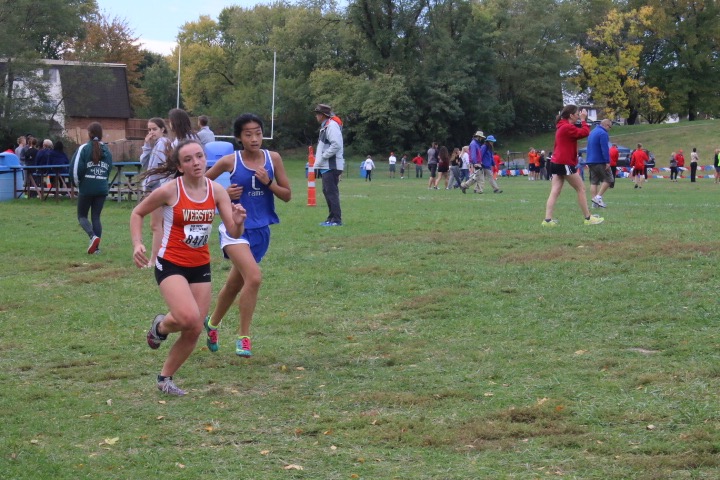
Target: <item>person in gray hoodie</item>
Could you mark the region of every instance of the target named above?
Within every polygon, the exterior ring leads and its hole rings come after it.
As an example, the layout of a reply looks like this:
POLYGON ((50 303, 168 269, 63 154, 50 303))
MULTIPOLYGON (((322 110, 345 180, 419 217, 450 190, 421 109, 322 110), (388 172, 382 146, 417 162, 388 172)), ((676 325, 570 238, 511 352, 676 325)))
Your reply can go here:
POLYGON ((342 226, 342 222, 339 189, 339 181, 344 169, 342 122, 333 112, 331 106, 324 104, 318 104, 313 110, 320 125, 319 139, 316 151, 314 169, 318 170, 322 180, 322 188, 329 210, 329 214, 325 222, 320 223, 321 226, 342 226))

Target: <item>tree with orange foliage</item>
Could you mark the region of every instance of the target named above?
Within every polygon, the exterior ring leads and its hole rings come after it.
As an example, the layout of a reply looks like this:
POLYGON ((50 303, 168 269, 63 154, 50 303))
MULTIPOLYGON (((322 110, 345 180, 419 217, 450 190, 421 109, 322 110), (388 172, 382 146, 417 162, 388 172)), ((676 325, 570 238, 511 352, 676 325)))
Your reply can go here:
POLYGON ((136 43, 138 39, 125 19, 114 17, 110 18, 102 14, 93 15, 86 25, 86 35, 72 40, 69 51, 64 55, 64 59, 69 60, 126 64, 127 72, 126 72, 131 105, 133 109, 137 109, 149 103, 144 91, 140 86, 141 74, 137 67, 143 59, 143 54, 140 48, 136 43))

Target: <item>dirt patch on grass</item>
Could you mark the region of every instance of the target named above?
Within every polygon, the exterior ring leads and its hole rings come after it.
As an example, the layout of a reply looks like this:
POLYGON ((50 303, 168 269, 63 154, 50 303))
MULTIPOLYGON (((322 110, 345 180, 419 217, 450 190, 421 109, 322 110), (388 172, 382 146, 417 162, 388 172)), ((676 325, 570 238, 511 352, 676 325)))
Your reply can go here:
POLYGON ((88 270, 82 270, 72 273, 68 277, 68 283, 77 285, 80 284, 93 284, 98 283, 99 279, 106 281, 114 279, 124 279, 127 275, 127 269, 117 268, 106 268, 99 272, 98 273, 99 268, 95 268, 88 270))
POLYGON ((409 392, 370 392, 360 396, 359 401, 369 404, 373 407, 360 413, 365 420, 358 422, 370 437, 384 443, 443 448, 447 447, 463 450, 503 450, 516 448, 519 442, 524 442, 531 438, 545 437, 551 445, 576 447, 584 445, 588 431, 584 426, 574 424, 571 417, 562 405, 550 402, 546 404, 520 408, 512 408, 456 422, 447 417, 433 420, 417 413, 444 408, 443 402, 472 402, 476 400, 463 391, 445 391, 430 395, 419 395, 409 392), (402 411, 410 412, 406 417, 402 411))
POLYGON ((465 391, 450 391, 446 390, 432 394, 418 395, 412 392, 389 392, 383 391, 369 392, 358 395, 358 401, 371 404, 384 408, 393 408, 415 406, 421 406, 426 407, 437 404, 442 401, 450 399, 458 399, 472 401, 473 397, 465 391))
MULTIPOLYGON (((660 454, 625 456, 616 456, 617 462, 626 464, 639 471, 650 472, 645 475, 637 478, 649 479, 684 478, 673 476, 680 471, 701 471, 704 469, 714 469, 720 466, 720 455, 716 452, 704 452, 702 453, 683 452, 675 454, 660 454)), ((715 477, 704 477, 707 478, 717 478, 715 477)))

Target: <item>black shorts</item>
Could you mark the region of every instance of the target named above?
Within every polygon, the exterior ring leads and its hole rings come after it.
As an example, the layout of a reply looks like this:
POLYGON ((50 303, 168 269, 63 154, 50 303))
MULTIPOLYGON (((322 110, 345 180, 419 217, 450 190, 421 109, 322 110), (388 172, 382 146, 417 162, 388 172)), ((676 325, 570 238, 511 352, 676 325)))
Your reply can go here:
POLYGON ((577 167, 568 165, 553 163, 552 161, 550 164, 550 174, 553 175, 564 176, 571 175, 577 173, 577 167))
POLYGON ((428 170, 429 168, 431 178, 432 178, 436 177, 438 166, 438 164, 436 163, 434 164, 428 164, 428 170))
POLYGON ((160 285, 163 280, 173 275, 181 275, 187 280, 189 284, 198 283, 204 283, 211 282, 211 271, 210 264, 208 264, 196 267, 187 267, 179 266, 160 257, 156 257, 155 274, 156 282, 160 285))

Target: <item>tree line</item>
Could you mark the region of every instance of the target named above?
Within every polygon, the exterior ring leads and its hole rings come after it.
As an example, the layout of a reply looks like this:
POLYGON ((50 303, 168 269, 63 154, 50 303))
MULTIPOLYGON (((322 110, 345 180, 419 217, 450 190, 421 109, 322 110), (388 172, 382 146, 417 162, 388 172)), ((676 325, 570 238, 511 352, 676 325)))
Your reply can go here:
POLYGON ((12 72, 31 67, 34 58, 59 58, 127 63, 131 97, 136 117, 165 116, 174 105, 179 54, 182 106, 195 115, 209 115, 217 132, 230 132, 233 118, 249 110, 270 121, 273 96, 273 55, 277 55, 274 130, 274 148, 288 148, 312 144, 318 128, 310 111, 315 103, 330 103, 343 119, 347 149, 358 152, 421 151, 433 140, 450 145, 464 145, 477 128, 496 135, 541 132, 552 128, 564 94, 601 108, 607 117, 655 123, 674 113, 688 119, 717 115, 720 108, 718 59, 720 32, 720 6, 714 0, 572 0, 353 0, 342 8, 333 0, 281 1, 248 9, 229 5, 215 19, 203 16, 178 28, 178 48, 167 58, 138 49, 130 26, 122 19, 108 19, 98 12, 95 0, 0 0, 0 54, 11 66, 0 75, 0 131, 14 135, 20 123, 38 118, 40 107, 13 97, 12 72), (22 8, 32 6, 32 25, 22 8))

